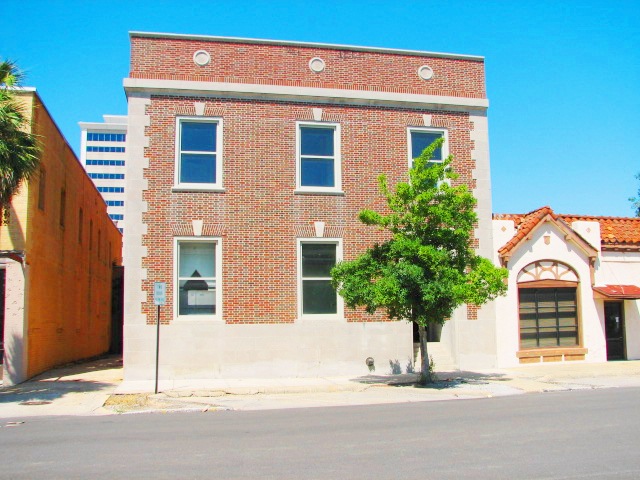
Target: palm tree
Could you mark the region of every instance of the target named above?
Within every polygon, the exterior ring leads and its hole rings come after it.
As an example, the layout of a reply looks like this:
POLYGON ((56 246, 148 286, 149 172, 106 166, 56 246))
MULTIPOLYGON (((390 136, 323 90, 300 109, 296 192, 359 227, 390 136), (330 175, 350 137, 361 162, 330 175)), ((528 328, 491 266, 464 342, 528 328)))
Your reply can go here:
POLYGON ((15 97, 15 89, 21 85, 23 75, 14 62, 6 60, 0 63, 0 209, 7 206, 13 194, 17 192, 22 182, 29 179, 38 169, 40 148, 36 135, 29 132, 29 123, 15 97))

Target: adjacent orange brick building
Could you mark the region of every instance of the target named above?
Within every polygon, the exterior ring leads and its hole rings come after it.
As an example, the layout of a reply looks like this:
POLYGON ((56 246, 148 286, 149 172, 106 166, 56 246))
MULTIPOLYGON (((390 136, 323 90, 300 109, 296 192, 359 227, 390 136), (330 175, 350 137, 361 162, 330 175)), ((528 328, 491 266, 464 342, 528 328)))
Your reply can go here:
MULTIPOLYGON (((437 137, 445 136, 445 144, 437 159, 454 154, 453 168, 477 196, 479 221, 474 244, 483 256, 492 256, 488 133, 483 58, 474 56, 321 44, 134 32, 131 36, 131 72, 125 83, 129 107, 125 249, 126 278, 125 317, 125 380, 144 381, 154 378, 156 307, 153 302, 154 281, 167 283, 167 305, 160 309, 163 326, 159 378, 173 381, 227 377, 268 376, 299 376, 368 373, 366 359, 370 357, 383 372, 392 364, 410 368, 414 359, 411 325, 345 309, 329 282, 329 270, 337 261, 353 258, 382 237, 379 232, 361 225, 356 216, 362 208, 385 209, 385 202, 378 189, 377 176, 384 172, 392 185, 406 178, 411 160, 437 137)), ((460 343, 476 344, 477 331, 493 331, 492 313, 490 305, 467 318, 466 308, 458 310, 459 326, 450 333, 460 343)), ((492 344, 473 349, 474 358, 491 355, 492 344)))
POLYGON ((3 334, 4 348, 4 385, 19 383, 55 365, 104 353, 109 349, 112 333, 112 313, 111 297, 114 266, 121 265, 122 237, 106 213, 106 205, 54 122, 35 90, 27 89, 17 93, 31 122, 32 131, 38 136, 43 146, 40 174, 24 183, 4 214, 0 234, 0 280, 4 288, 3 334))

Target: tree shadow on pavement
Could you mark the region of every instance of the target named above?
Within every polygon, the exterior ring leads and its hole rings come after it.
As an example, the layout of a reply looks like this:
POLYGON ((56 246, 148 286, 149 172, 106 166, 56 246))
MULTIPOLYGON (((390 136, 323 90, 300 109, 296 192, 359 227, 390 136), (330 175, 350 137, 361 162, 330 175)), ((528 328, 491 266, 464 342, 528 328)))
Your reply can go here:
POLYGON ((439 390, 456 387, 466 384, 479 385, 508 381, 512 378, 502 373, 487 372, 483 373, 475 372, 454 370, 456 371, 448 371, 436 372, 437 381, 431 384, 424 386, 418 383, 420 373, 393 374, 385 375, 368 375, 350 379, 351 382, 372 385, 395 387, 405 387, 412 386, 416 388, 427 388, 439 390))

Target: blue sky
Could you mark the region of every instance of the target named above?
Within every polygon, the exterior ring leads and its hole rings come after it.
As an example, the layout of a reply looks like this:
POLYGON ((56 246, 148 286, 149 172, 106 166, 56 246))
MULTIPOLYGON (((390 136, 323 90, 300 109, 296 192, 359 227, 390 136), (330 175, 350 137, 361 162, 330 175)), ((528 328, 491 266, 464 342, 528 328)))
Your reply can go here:
POLYGON ((633 176, 640 171, 640 0, 592 1, 360 1, 343 0, 269 1, 150 1, 136 0, 82 1, 25 1, 4 3, 0 58, 12 58, 28 73, 26 85, 35 86, 73 149, 79 151, 79 121, 102 121, 102 114, 126 114, 126 100, 121 82, 128 74, 129 30, 321 42, 482 55, 486 61, 494 212, 526 212, 547 204, 561 213, 625 216, 634 214, 627 198, 636 194, 640 184, 633 176))

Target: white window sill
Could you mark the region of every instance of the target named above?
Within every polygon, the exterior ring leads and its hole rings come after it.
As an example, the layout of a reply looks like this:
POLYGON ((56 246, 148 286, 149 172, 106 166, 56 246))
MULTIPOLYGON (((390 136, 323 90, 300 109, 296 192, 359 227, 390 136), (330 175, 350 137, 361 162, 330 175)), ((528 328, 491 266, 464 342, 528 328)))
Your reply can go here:
POLYGON ((315 322, 319 321, 326 322, 338 322, 342 323, 346 322, 346 318, 342 315, 331 315, 320 314, 316 315, 301 315, 293 321, 296 323, 315 322))
POLYGON ((212 315, 179 315, 173 318, 175 321, 181 323, 191 323, 189 322, 198 323, 224 323, 224 321, 221 317, 212 315))
POLYGON ((293 194, 299 195, 297 194, 304 195, 322 195, 339 196, 343 196, 346 194, 340 190, 326 190, 304 189, 296 189, 293 194))
POLYGON ((226 192, 225 188, 213 186, 182 186, 178 185, 172 187, 172 192, 217 192, 221 193, 226 192))

